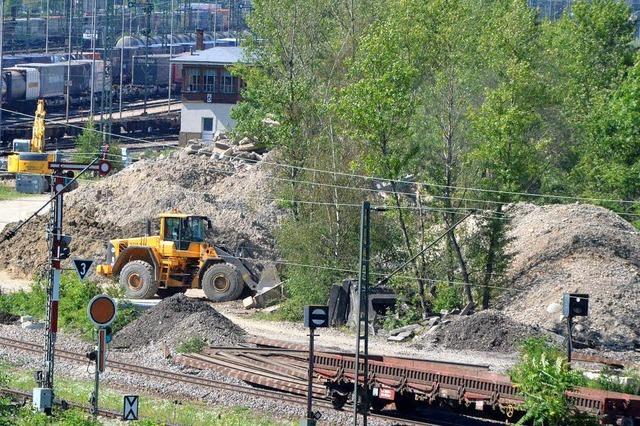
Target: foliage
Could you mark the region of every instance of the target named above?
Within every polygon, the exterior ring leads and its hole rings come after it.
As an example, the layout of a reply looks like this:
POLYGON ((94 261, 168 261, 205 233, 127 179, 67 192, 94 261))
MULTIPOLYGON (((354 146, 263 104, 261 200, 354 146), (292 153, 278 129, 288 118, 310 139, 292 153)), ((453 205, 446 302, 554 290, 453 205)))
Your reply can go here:
MULTIPOLYGON (((359 207, 365 199, 388 210, 372 213, 372 271, 377 278, 423 250, 436 237, 474 208, 478 213, 408 265, 392 285, 422 317, 440 306, 450 306, 452 293, 436 287, 436 282, 459 286, 461 302, 481 299, 480 307, 487 308, 503 286, 508 259, 504 252, 508 224, 502 207, 521 201, 547 202, 546 193, 638 199, 637 99, 640 78, 634 62, 633 27, 628 6, 617 0, 579 0, 558 21, 542 21, 526 0, 475 2, 468 0, 358 0, 333 3, 316 0, 256 0, 247 24, 253 36, 244 42, 253 64, 233 70, 245 80, 242 102, 233 111, 239 137, 248 135, 277 151, 277 162, 291 166, 274 168, 278 178, 273 190, 287 214, 276 245, 286 261, 287 301, 278 315, 298 319, 304 304, 326 301, 331 284, 357 274, 359 207)), ((635 203, 608 203, 619 211, 638 213, 635 203)))
POLYGON ((511 371, 511 379, 518 390, 525 398, 523 408, 526 412, 525 416, 517 424, 525 424, 530 421, 535 425, 580 425, 597 424, 596 420, 587 418, 577 413, 565 393, 571 390, 577 385, 585 382, 580 372, 570 369, 563 354, 545 338, 530 338, 523 343, 519 362, 511 371))
POLYGON ((460 308, 462 304, 462 300, 459 286, 444 283, 436 284, 435 291, 435 296, 432 302, 432 306, 433 312, 438 313, 443 310, 451 310, 455 308, 460 308))
MULTIPOLYGON (((62 329, 79 332, 85 337, 91 338, 95 326, 90 322, 87 316, 87 305, 94 296, 103 292, 97 284, 91 281, 81 281, 75 273, 68 272, 62 274, 60 294, 59 324, 62 329)), ((32 284, 30 291, 22 291, 0 295, 0 311, 6 312, 16 315, 31 315, 42 319, 45 312, 46 296, 45 281, 41 277, 32 284)), ((131 304, 119 304, 116 320, 111 326, 114 333, 122 328, 139 316, 138 312, 131 304)), ((108 290, 107 293, 118 294, 116 290, 108 290)))
POLYGON ((608 391, 618 392, 636 395, 640 395, 640 371, 626 369, 621 371, 605 367, 600 373, 599 377, 595 379, 589 380, 585 383, 585 386, 608 391))
POLYGON ((206 342, 201 337, 195 336, 183 342, 176 348, 177 352, 182 353, 201 353, 206 346, 206 342))
MULTIPOLYGON (((92 119, 88 119, 82 132, 76 139, 76 149, 74 155, 74 161, 85 164, 88 164, 102 152, 103 142, 102 134, 98 132, 92 119)), ((117 170, 122 169, 121 150, 117 143, 111 142, 107 154, 107 158, 111 163, 113 170, 117 170)))

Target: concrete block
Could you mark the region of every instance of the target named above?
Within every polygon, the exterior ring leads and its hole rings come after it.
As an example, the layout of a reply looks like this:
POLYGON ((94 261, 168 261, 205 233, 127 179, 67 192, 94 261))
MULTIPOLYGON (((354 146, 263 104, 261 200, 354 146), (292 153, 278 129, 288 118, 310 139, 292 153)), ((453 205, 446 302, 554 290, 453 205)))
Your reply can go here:
POLYGON ((25 322, 21 324, 21 327, 26 330, 37 330, 44 329, 45 327, 45 323, 43 322, 25 322))
POLYGON ((31 322, 35 321, 35 319, 34 317, 29 315, 25 315, 20 317, 20 322, 23 323, 27 322, 31 322))
POLYGON ((386 339, 389 341, 393 341, 400 342, 408 339, 414 335, 414 331, 410 330, 409 331, 405 331, 396 335, 390 336, 386 339))
POLYGON ((414 332, 420 328, 421 328, 420 324, 412 324, 405 326, 394 329, 389 331, 389 335, 391 335, 391 336, 406 332, 406 331, 410 331, 414 332))

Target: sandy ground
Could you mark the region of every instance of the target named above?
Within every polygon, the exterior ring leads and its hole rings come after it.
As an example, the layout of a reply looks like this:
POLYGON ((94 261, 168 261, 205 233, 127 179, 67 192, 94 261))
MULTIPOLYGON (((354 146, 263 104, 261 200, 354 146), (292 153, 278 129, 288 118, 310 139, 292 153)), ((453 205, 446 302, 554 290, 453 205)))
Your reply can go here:
MULTIPOLYGON (((49 197, 48 193, 43 195, 29 196, 22 198, 10 200, 4 200, 0 201, 0 231, 2 231, 7 224, 13 222, 26 219, 38 209, 49 197)), ((6 271, 0 271, 0 291, 7 292, 11 292, 23 289, 29 288, 30 280, 12 278, 6 271)), ((45 208, 41 214, 47 214, 49 210, 45 208)))
MULTIPOLYGON (((0 201, 0 231, 2 231, 7 224, 13 222, 26 219, 38 209, 42 206, 45 201, 50 197, 47 193, 42 195, 34 195, 36 196, 25 195, 25 197, 11 200, 4 200, 0 201)), ((48 209, 43 209, 42 215, 48 213, 48 209)))

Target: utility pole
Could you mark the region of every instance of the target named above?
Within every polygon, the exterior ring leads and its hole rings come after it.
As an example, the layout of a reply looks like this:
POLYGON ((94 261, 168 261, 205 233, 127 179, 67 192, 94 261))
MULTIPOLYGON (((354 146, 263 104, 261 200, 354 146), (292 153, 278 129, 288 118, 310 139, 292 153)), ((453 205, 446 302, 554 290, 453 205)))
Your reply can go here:
POLYGON ((69 0, 69 17, 68 40, 68 50, 67 73, 67 77, 66 86, 67 90, 66 97, 66 110, 65 114, 66 122, 69 123, 69 118, 70 96, 70 86, 71 78, 70 80, 71 64, 72 47, 73 9, 73 0, 69 0))
POLYGON ((146 29, 145 33, 146 37, 145 46, 145 55, 144 78, 144 98, 143 115, 147 115, 147 100, 148 96, 147 91, 148 84, 149 52, 149 40, 151 29, 151 13, 153 9, 153 3, 149 0, 143 0, 144 7, 146 16, 146 29))
POLYGON ((168 113, 172 112, 171 111, 171 93, 172 89, 173 67, 171 61, 172 61, 173 49, 174 37, 173 33, 174 29, 174 21, 173 16, 174 4, 174 0, 171 0, 170 27, 170 33, 169 56, 169 71, 168 94, 168 113))
POLYGON ((114 43, 114 28, 112 28, 113 17, 115 6, 115 0, 112 1, 106 0, 105 4, 106 10, 103 40, 103 74, 102 85, 101 108, 101 127, 104 144, 108 145, 111 139, 112 117, 112 105, 113 101, 112 86, 112 61, 111 48, 114 43), (106 122, 102 119, 105 112, 107 116, 106 122))
POLYGON ((90 100, 90 117, 93 121, 94 109, 95 82, 95 70, 96 40, 95 34, 96 32, 96 18, 97 0, 94 0, 93 5, 92 15, 91 36, 92 63, 91 72, 91 77, 90 100))
POLYGON ((48 35, 49 37, 49 9, 50 5, 49 0, 47 0, 46 3, 46 11, 45 32, 45 53, 48 53, 48 48, 49 40, 48 35))
MULTIPOLYGON (((4 31, 4 1, 2 1, 0 5, 0 84, 1 86, 2 76, 3 55, 4 43, 4 39, 3 35, 4 31)), ((0 94, 0 143, 2 140, 2 127, 3 129, 2 122, 2 99, 0 94)))
POLYGON ((363 420, 363 426, 367 426, 368 404, 368 359, 369 315, 369 296, 370 248, 370 217, 371 207, 369 202, 365 201, 362 205, 361 212, 360 239, 360 258, 358 288, 358 303, 356 315, 356 345, 354 371, 354 389, 353 396, 354 418, 354 425, 358 426, 358 414, 361 409, 363 420), (360 396, 359 382, 360 372, 360 363, 361 357, 364 362, 362 374, 363 379, 362 390, 362 395, 360 396))
POLYGON ((122 7, 121 30, 121 40, 120 59, 119 82, 119 113, 121 119, 122 117, 122 99, 123 87, 122 89, 123 81, 123 70, 124 54, 125 20, 125 14, 124 1, 121 6, 122 7))

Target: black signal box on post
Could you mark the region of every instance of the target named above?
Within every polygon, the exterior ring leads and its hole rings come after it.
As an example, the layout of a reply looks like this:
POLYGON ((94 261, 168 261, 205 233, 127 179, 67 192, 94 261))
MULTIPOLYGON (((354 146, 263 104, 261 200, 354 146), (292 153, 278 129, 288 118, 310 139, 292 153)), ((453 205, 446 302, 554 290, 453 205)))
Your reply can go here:
POLYGON ((588 316, 588 294, 574 294, 564 293, 563 296, 563 315, 567 318, 581 316, 588 316))
POLYGON ((329 310, 328 306, 305 306, 304 311, 304 326, 308 328, 322 328, 329 327, 329 310))

